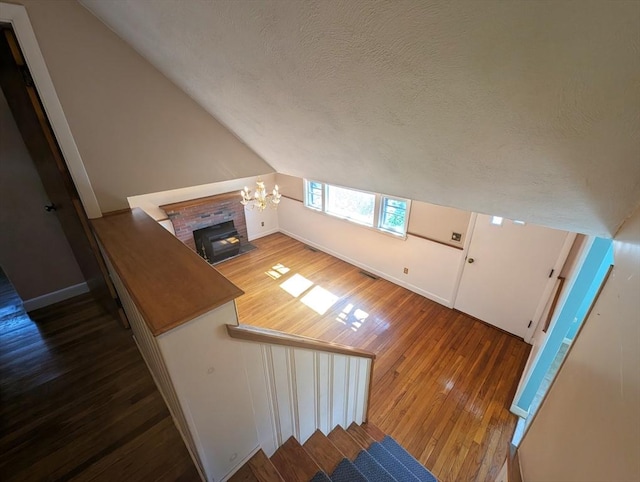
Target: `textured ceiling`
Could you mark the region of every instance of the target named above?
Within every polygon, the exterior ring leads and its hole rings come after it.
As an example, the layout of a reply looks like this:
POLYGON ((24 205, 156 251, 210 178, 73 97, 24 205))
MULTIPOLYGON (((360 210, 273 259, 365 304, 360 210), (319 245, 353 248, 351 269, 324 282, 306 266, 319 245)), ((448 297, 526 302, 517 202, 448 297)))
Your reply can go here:
POLYGON ((370 190, 592 234, 612 235, 640 200, 640 2, 579 1, 381 2, 368 0, 274 1, 80 0, 91 11, 280 172, 370 190))

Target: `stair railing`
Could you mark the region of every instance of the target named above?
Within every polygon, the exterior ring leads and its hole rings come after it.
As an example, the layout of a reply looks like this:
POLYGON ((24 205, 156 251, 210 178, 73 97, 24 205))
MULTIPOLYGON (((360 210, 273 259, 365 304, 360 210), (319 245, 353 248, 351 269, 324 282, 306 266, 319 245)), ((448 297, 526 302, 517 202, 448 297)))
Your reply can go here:
POLYGON ((348 346, 254 326, 226 324, 229 337, 252 342, 241 345, 249 382, 259 439, 263 449, 269 456, 291 436, 295 436, 298 440, 305 440, 318 429, 327 435, 337 424, 347 427, 353 422, 360 424, 367 421, 370 401, 373 368, 376 355, 372 352, 348 346))

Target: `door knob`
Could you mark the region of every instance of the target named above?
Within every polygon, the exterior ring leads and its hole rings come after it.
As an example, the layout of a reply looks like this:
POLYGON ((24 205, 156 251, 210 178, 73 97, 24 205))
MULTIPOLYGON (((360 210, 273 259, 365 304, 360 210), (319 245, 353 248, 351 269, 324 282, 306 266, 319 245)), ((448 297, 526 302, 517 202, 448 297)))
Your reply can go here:
POLYGON ((472 264, 475 261, 474 258, 468 258, 468 263, 472 264))
POLYGON ((57 206, 53 203, 44 206, 45 210, 48 212, 55 211, 57 210, 57 206))

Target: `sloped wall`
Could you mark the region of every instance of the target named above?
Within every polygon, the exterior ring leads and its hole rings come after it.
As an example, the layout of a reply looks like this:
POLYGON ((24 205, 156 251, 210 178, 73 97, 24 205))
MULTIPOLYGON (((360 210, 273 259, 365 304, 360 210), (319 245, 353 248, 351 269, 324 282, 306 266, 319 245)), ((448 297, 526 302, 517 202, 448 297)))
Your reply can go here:
POLYGON ((155 192, 273 172, 272 168, 221 124, 159 72, 94 16, 75 1, 24 0, 19 2, 25 6, 58 95, 103 213, 128 207, 127 196, 155 192))
POLYGON ((614 241, 614 268, 572 348, 547 397, 525 436, 519 450, 524 479, 528 481, 590 480, 625 481, 640 480, 640 325, 640 208, 626 222, 614 241))

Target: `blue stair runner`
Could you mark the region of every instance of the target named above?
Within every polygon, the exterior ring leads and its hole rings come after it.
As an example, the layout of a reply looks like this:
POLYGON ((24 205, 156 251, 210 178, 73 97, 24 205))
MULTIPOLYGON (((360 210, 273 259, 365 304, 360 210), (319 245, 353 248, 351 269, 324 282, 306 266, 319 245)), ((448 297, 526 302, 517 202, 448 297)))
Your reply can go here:
POLYGON ((388 473, 368 452, 362 450, 354 461, 354 465, 360 470, 369 482, 395 482, 394 477, 388 473))
POLYGON ((373 442, 367 451, 362 450, 352 464, 347 458, 342 460, 329 479, 324 473, 320 472, 313 478, 312 482, 353 482, 437 482, 436 478, 423 466, 391 437, 386 436, 381 443, 373 442))
POLYGON ((392 438, 386 435, 381 444, 387 451, 391 453, 394 457, 417 477, 421 482, 437 482, 436 477, 432 474, 410 454, 392 438))
POLYGON ((352 462, 345 458, 339 464, 336 468, 331 476, 331 482, 368 482, 368 480, 356 467, 352 462))
POLYGON ((373 442, 369 448, 368 451, 384 469, 385 469, 399 482, 419 482, 421 481, 401 463, 378 442, 373 442))
POLYGON ((324 472, 320 471, 315 474, 315 475, 311 480, 310 482, 331 482, 331 480, 324 472))

